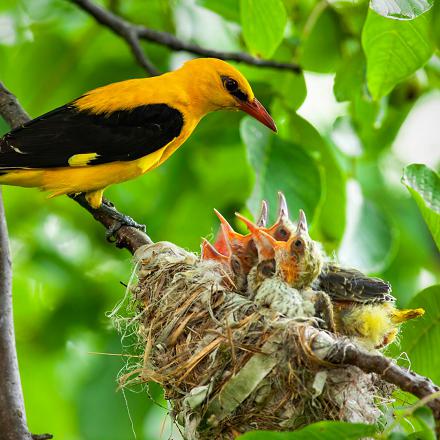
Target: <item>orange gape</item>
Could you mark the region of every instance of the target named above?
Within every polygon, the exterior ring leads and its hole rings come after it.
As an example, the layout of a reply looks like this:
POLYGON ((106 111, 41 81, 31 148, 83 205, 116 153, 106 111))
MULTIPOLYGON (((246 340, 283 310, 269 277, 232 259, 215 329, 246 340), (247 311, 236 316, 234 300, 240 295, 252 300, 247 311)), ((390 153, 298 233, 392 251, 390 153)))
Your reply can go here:
POLYGON ((84 192, 90 205, 94 208, 101 206, 103 191, 107 186, 135 178, 161 165, 186 141, 202 118, 212 111, 224 109, 245 111, 275 132, 276 128, 274 121, 255 97, 249 83, 239 71, 224 61, 211 58, 201 58, 186 62, 180 69, 155 77, 129 80, 111 84, 89 91, 79 98, 29 122, 0 138, 0 184, 39 188, 50 192, 51 196, 84 192))

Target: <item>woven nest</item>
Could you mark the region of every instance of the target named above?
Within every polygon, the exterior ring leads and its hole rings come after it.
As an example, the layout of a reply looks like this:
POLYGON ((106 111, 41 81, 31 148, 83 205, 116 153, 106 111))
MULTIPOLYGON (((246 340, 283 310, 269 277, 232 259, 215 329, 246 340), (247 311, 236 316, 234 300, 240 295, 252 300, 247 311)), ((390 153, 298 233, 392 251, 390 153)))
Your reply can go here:
POLYGON ((317 327, 313 305, 306 295, 299 296, 294 307, 297 312, 280 313, 229 288, 224 281, 227 276, 222 265, 214 261, 201 261, 199 257, 166 241, 140 248, 137 254, 137 280, 131 288, 131 316, 125 320, 129 329, 135 334, 142 361, 128 366, 128 370, 120 378, 121 387, 151 381, 161 384, 172 409, 172 415, 186 439, 231 439, 249 430, 293 430, 313 422, 323 420, 340 420, 354 422, 377 423, 381 414, 379 404, 390 397, 391 389, 373 374, 367 374, 353 366, 335 368, 325 360, 335 343, 334 335, 314 337, 313 329, 317 327))

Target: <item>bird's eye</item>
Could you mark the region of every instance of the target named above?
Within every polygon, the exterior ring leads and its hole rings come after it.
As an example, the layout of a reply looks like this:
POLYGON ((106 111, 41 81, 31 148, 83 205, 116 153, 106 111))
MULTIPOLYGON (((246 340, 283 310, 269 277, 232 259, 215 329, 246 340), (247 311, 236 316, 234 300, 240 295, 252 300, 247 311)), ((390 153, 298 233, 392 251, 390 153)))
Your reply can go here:
POLYGON ((297 239, 292 243, 291 248, 291 250, 293 254, 297 254, 299 252, 301 253, 304 249, 304 244, 303 240, 299 239, 297 239))
POLYGON ((284 228, 282 227, 277 230, 277 237, 274 237, 281 240, 282 241, 286 241, 288 237, 288 231, 284 228))
POLYGON ((231 78, 228 78, 224 80, 224 85, 227 91, 228 90, 230 92, 234 92, 238 90, 238 82, 235 80, 231 78))
POLYGON ((231 261, 231 264, 234 274, 239 274, 241 271, 241 265, 239 261, 236 259, 234 257, 231 261))

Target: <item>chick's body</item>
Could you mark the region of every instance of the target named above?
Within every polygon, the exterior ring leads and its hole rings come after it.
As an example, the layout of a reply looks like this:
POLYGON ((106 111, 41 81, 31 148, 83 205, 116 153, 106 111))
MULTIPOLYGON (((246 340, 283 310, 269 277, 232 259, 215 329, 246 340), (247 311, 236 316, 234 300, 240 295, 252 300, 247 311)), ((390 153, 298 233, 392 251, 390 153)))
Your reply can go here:
POLYGON ((425 310, 419 309, 400 310, 395 307, 393 303, 387 302, 386 303, 356 304, 352 304, 337 303, 334 305, 336 330, 340 333, 356 338, 367 348, 381 348, 393 342, 397 336, 400 324, 423 315, 425 310))
POLYGON ((315 309, 312 301, 305 299, 299 290, 292 287, 283 279, 275 274, 275 264, 274 260, 267 260, 261 262, 253 267, 248 274, 248 291, 249 295, 257 304, 274 312, 289 318, 300 318, 311 317, 315 315, 315 309))

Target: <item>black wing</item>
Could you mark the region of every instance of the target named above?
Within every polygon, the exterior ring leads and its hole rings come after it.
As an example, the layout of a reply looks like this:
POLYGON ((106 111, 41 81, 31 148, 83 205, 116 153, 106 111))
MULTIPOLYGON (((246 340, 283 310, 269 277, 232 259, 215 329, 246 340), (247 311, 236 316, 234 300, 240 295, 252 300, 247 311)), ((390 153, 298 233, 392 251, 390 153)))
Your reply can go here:
POLYGON ((351 301, 364 303, 387 302, 392 302, 396 300, 391 294, 391 285, 387 282, 379 278, 373 277, 369 277, 356 269, 348 268, 343 268, 333 264, 328 264, 323 269, 316 282, 316 288, 325 292, 333 299, 341 301, 351 301))
POLYGON ((117 161, 130 161, 149 154, 163 147, 179 135, 182 129, 184 121, 181 112, 165 104, 153 104, 136 107, 130 110, 120 110, 105 114, 96 114, 90 111, 81 111, 73 104, 68 104, 39 117, 10 132, 0 139, 0 169, 29 168, 44 168, 68 166, 69 157, 79 154, 95 153, 98 155, 88 164, 93 165, 117 161))

